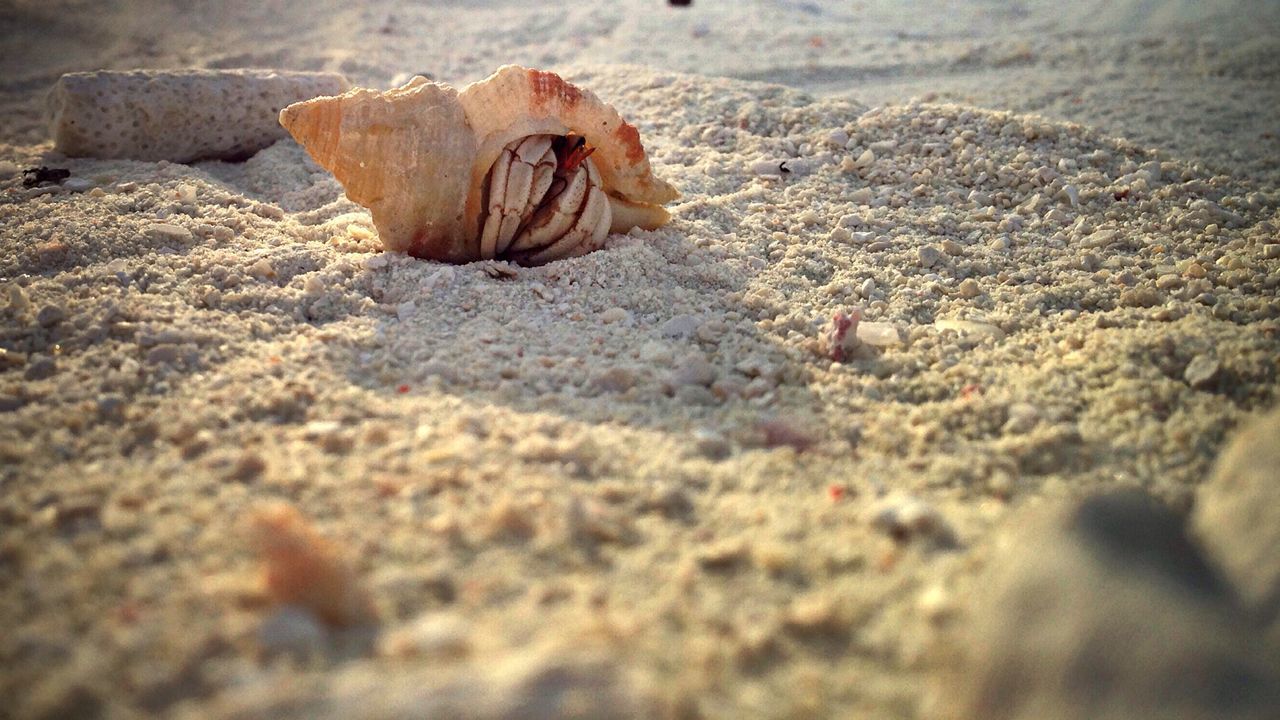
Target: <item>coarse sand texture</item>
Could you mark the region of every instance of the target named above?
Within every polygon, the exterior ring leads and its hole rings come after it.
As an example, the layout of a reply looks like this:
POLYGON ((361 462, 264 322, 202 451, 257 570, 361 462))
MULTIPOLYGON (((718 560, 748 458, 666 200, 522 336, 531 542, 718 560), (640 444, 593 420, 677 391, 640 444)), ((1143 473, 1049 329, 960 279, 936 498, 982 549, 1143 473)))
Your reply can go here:
MULTIPOLYGON (((1280 701, 1280 553, 1275 549, 1280 307, 1280 190, 1273 124, 1280 45, 1268 4, 1086 3, 1070 18, 1045 0, 944 3, 839 3, 750 0, 740 6, 624 1, 550 8, 499 0, 488 3, 156 3, 149 11, 51 1, 0 10, 0 201, 0 718, 440 718, 482 720, 621 718, 1269 719, 1280 701), (384 250, 372 215, 283 131, 240 159, 72 157, 49 137, 44 97, 64 72, 142 68, 303 70, 386 91, 420 75, 461 89, 508 63, 554 71, 613 107, 639 134, 653 175, 679 191, 665 226, 608 234, 601 249, 529 268, 502 258, 453 265, 384 250)), ((221 123, 201 107, 192 126, 221 123)))

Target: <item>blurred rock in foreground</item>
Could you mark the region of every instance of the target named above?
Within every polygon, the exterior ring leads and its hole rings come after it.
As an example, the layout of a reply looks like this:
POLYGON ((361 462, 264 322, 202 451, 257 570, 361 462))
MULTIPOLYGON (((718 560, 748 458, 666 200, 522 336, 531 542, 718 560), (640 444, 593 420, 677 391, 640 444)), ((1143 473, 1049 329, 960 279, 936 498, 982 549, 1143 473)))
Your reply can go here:
POLYGON ((1195 530, 1215 559, 1223 566, 1245 602, 1271 630, 1271 639, 1280 642, 1280 407, 1242 427, 1219 457, 1212 479, 1200 488, 1193 520, 1195 530))
POLYGON ((1012 526, 979 582, 970 620, 962 625, 948 661, 939 715, 953 718, 1126 720, 1136 718, 1243 720, 1273 718, 1280 703, 1280 673, 1275 665, 1275 650, 1264 647, 1256 622, 1237 600, 1235 591, 1188 537, 1181 518, 1139 490, 1125 490, 1098 495, 1070 508, 1031 508, 1012 526))

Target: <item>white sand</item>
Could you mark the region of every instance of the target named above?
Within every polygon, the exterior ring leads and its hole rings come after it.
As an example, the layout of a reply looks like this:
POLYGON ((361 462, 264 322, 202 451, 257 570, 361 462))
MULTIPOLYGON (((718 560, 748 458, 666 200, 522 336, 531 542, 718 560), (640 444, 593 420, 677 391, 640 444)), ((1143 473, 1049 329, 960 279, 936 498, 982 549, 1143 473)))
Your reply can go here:
POLYGON ((1280 268, 1279 46, 1275 3, 1084 4, 1064 19, 1047 3, 891 3, 763 2, 672 7, 635 0, 553 11, 505 1, 432 8, 385 3, 232 3, 229 9, 26 3, 2 10, 4 80, 0 85, 0 349, 0 703, 20 717, 208 715, 558 717, 920 717, 930 705, 935 631, 957 615, 1004 519, 1017 508, 1106 488, 1140 486, 1183 511, 1233 425, 1275 401, 1280 268), (254 67, 341 70, 355 83, 384 87, 417 71, 451 83, 478 79, 506 61, 557 69, 618 107, 640 130, 656 172, 683 191, 667 228, 612 238, 604 252, 531 270, 501 265, 445 266, 381 252, 367 215, 293 143, 280 143, 242 164, 87 161, 50 156, 39 114, 42 92, 63 71, 144 66, 254 67), (265 608, 243 524, 252 506, 287 498, 350 555, 382 618, 376 630, 327 630, 304 614, 265 608), (835 364, 823 337, 834 314, 855 308, 902 343, 859 347, 835 364), (18 171, 39 164, 71 169, 80 191, 23 189, 18 171))

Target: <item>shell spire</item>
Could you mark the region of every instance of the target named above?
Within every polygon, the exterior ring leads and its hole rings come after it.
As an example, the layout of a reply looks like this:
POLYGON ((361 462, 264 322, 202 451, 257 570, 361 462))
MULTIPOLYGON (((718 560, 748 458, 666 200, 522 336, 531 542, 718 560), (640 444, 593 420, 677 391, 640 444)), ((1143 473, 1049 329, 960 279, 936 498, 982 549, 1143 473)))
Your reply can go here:
POLYGON ((280 122, 321 166, 333 173, 351 200, 369 209, 385 247, 423 257, 463 263, 470 259, 464 231, 464 209, 476 147, 454 89, 416 77, 404 86, 384 93, 360 88, 335 97, 324 97, 290 105, 281 111, 280 122))
POLYGON ((317 98, 288 106, 280 114, 280 122, 322 167, 334 174, 351 200, 369 209, 384 247, 424 258, 460 263, 500 256, 531 264, 596 250, 608 232, 624 232, 634 227, 655 228, 670 219, 662 205, 680 196, 673 187, 653 174, 636 128, 625 122, 612 106, 552 73, 509 65, 461 91, 418 77, 388 92, 357 88, 338 96, 317 98), (512 152, 526 138, 547 136, 562 146, 568 137, 587 147, 575 149, 584 173, 575 176, 577 162, 545 172, 531 187, 532 166, 512 165, 512 152), (487 216, 529 223, 544 222, 552 207, 566 228, 561 236, 543 238, 513 224, 501 233, 505 241, 494 241, 496 227, 481 241, 487 216), (497 172, 512 172, 518 180, 492 179, 497 172), (572 203, 565 187, 575 188, 572 203))

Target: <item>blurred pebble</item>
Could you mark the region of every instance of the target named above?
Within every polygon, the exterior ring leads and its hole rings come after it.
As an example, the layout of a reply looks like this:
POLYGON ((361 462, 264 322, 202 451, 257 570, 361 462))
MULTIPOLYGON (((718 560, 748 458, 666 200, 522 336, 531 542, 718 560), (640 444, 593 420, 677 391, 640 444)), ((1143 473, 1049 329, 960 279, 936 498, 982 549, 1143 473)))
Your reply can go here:
POLYGON ((1280 642, 1280 406, 1265 415, 1244 424, 1219 456, 1213 476, 1199 488, 1193 521, 1197 532, 1237 585, 1244 599, 1271 627, 1272 639, 1280 642))
POLYGON ((694 431, 693 436, 697 452, 704 457, 714 460, 721 460, 729 456, 732 451, 732 445, 723 434, 708 428, 700 428, 694 431))
POLYGON ((717 374, 716 370, 702 355, 690 355, 677 365, 670 378, 674 386, 709 386, 715 381, 717 374))
POLYGON ((979 337, 989 337, 997 341, 1004 339, 1005 333, 998 327, 992 324, 978 321, 946 319, 937 319, 934 324, 936 329, 940 331, 951 330, 963 335, 969 335, 979 337))
POLYGON ((252 511, 246 524, 249 538, 258 553, 266 583, 267 594, 277 605, 302 607, 329 626, 345 627, 369 624, 376 616, 372 601, 345 558, 341 548, 322 536, 298 510, 289 504, 279 501, 260 505, 252 511))
POLYGON ((888 347, 901 344, 902 338, 897 328, 890 323, 861 321, 857 328, 857 338, 862 342, 874 347, 888 347))
POLYGON ((262 654, 268 658, 286 655, 302 660, 317 656, 324 652, 327 639, 327 633, 312 613, 303 608, 291 605, 280 606, 274 613, 263 620, 258 630, 258 641, 262 654))
POLYGON ((1009 406, 1007 412, 1007 419, 1002 428, 1002 432, 1006 434, 1024 434, 1034 428, 1040 422, 1040 413, 1037 407, 1028 403, 1014 403, 1009 406))
POLYGON ((256 452, 250 451, 244 451, 235 461, 227 474, 227 479, 239 482, 249 482, 259 477, 267 469, 267 464, 264 458, 256 452))
POLYGON ((941 262, 943 256, 941 251, 937 248, 931 245, 924 245, 919 248, 917 252, 918 262, 921 267, 926 268, 932 267, 941 262))
POLYGON ((43 327, 49 327, 57 324, 63 321, 66 316, 66 312, 64 308, 56 305, 47 305, 40 308, 36 316, 36 323, 43 327))
POLYGON ((811 429, 792 420, 779 418, 766 420, 759 423, 758 428, 763 436, 763 443, 766 448, 789 447, 798 452, 802 452, 810 448, 817 442, 817 438, 811 429))
POLYGON ((812 593, 797 598, 791 602, 785 613, 783 621, 784 627, 795 634, 804 636, 823 635, 838 637, 847 630, 848 620, 834 599, 822 593, 812 593))
POLYGON ((48 378, 54 375, 58 371, 57 363, 53 358, 46 356, 42 356, 29 362, 26 366, 24 373, 24 379, 29 380, 40 380, 48 378))
POLYGON ((601 321, 605 324, 621 323, 627 321, 630 317, 630 313, 623 308, 614 306, 604 311, 599 316, 601 321))
POLYGON ((688 493, 676 486, 665 482, 658 482, 651 487, 649 493, 641 503, 640 508, 643 512, 656 512, 668 518, 687 516, 693 511, 694 507, 688 493))
POLYGON ((95 184, 90 179, 79 177, 72 177, 62 183, 63 188, 71 192, 84 192, 95 188, 95 184))
POLYGON ((720 541, 703 548, 697 552, 696 557, 698 564, 705 569, 721 571, 732 569, 746 562, 750 555, 750 546, 746 541, 739 538, 720 541))
POLYGON ((868 511, 869 522, 873 527, 898 541, 903 542, 919 539, 927 540, 939 546, 950 546, 955 544, 954 533, 939 512, 930 504, 913 496, 903 495, 891 495, 876 502, 868 511))
POLYGON ((625 392, 633 387, 637 381, 637 374, 627 367, 612 367, 596 375, 592 381, 592 385, 602 392, 617 393, 625 392))
POLYGON ((378 653, 384 656, 399 658, 428 658, 438 660, 449 660, 463 658, 471 652, 471 625, 463 618, 453 613, 428 613, 386 633, 378 643, 378 653))
POLYGON ((1220 364, 1218 360, 1208 355, 1196 355, 1188 364, 1184 372, 1184 379, 1191 388, 1197 390, 1209 390, 1216 384, 1220 371, 1220 364))
POLYGON ((695 317, 687 314, 683 314, 674 316, 663 323, 659 329, 659 333, 663 336, 669 338, 687 338, 693 336, 698 329, 699 323, 695 317))

